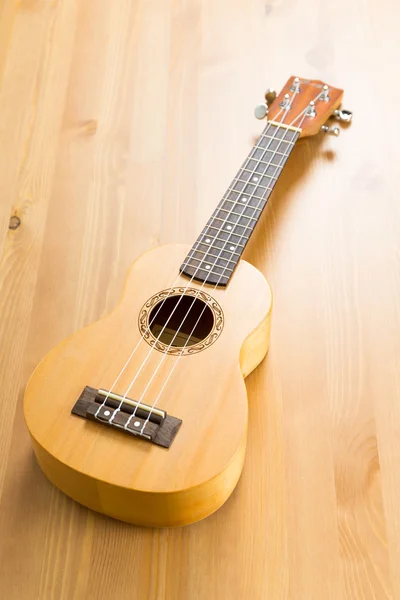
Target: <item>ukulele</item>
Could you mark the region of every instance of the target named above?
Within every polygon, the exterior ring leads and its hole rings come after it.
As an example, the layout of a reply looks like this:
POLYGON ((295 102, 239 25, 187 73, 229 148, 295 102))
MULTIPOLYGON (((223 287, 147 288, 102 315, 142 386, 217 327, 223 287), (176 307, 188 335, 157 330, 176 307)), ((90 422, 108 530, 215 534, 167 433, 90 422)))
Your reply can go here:
POLYGON ((129 270, 121 303, 106 317, 74 334, 55 347, 40 363, 29 380, 24 397, 24 415, 38 463, 49 480, 67 495, 89 508, 123 521, 145 526, 181 526, 197 521, 211 514, 227 500, 238 482, 244 461, 247 435, 248 407, 244 378, 262 361, 268 350, 272 300, 270 287, 263 274, 240 258, 288 158, 299 138, 317 134, 321 129, 336 134, 340 131, 325 124, 330 116, 349 122, 352 113, 339 109, 343 91, 317 81, 291 77, 279 94, 269 91, 264 104, 257 107, 255 116, 268 118, 265 128, 193 246, 167 245, 150 250, 135 261, 129 270))

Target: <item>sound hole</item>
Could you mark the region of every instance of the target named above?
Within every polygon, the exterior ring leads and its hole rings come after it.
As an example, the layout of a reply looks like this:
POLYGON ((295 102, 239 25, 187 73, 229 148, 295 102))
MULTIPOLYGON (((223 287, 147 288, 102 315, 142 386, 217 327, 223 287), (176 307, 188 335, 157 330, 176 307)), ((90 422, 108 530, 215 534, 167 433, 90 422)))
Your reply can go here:
POLYGON ((212 330, 214 323, 214 317, 210 308, 202 300, 184 295, 175 295, 167 298, 164 302, 160 302, 155 305, 149 315, 150 330, 154 337, 158 339, 167 346, 178 347, 190 346, 200 342, 206 338, 212 330))

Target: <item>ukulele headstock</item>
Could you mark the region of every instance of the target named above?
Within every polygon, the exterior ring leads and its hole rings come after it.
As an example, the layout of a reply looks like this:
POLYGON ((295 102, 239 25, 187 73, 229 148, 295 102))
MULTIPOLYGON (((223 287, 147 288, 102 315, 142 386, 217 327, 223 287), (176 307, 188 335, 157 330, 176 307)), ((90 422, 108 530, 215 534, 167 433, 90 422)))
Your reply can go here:
POLYGON ((319 80, 302 79, 292 75, 277 96, 271 89, 266 94, 266 104, 257 107, 256 112, 257 118, 262 118, 268 114, 268 120, 292 126, 301 129, 300 138, 314 135, 321 131, 339 136, 339 128, 329 128, 325 122, 332 116, 343 122, 350 122, 352 115, 351 111, 339 110, 344 90, 330 86, 319 80))

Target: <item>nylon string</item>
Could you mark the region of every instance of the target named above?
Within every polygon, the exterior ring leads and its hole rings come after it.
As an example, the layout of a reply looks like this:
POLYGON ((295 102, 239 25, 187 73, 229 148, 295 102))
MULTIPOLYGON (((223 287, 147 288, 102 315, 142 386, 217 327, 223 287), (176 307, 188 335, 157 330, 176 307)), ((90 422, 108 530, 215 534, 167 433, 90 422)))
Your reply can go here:
MULTIPOLYGON (((141 404, 146 393, 167 356, 169 350, 172 346, 174 341, 179 333, 183 324, 186 320, 196 300, 207 281, 205 280, 200 287, 178 328, 162 358, 152 375, 140 397, 133 413, 128 419, 124 427, 127 428, 132 420, 135 416, 137 411, 141 404)), ((162 392, 165 387, 183 354, 184 350, 187 346, 199 321, 204 313, 206 307, 205 305, 198 318, 194 327, 188 337, 181 351, 159 393, 152 405, 146 420, 141 428, 140 433, 143 433, 144 429, 150 418, 153 410, 162 392)), ((275 132, 268 143, 261 156, 260 161, 268 150, 279 131, 279 127, 277 127, 275 132)), ((287 110, 282 109, 277 116, 279 116, 282 111, 285 111, 280 122, 283 123, 284 118, 286 117, 287 111, 290 107, 296 92, 294 91, 287 110)), ((222 272, 217 282, 212 289, 213 292, 226 272, 227 267, 225 267, 222 272)), ((235 232, 231 232, 216 259, 217 260, 223 251, 231 236, 235 232)), ((252 217, 255 215, 264 199, 263 197, 254 209, 252 217)), ((137 378, 138 373, 137 373, 124 396, 124 399, 137 378)), ((220 228, 222 231, 224 223, 225 223, 235 207, 233 206, 220 228)), ((256 184, 252 194, 249 194, 249 201, 254 197, 254 193, 258 187, 256 184)), ((279 166, 276 166, 273 177, 280 167, 284 157, 281 157, 279 166)), ((205 256, 199 265, 190 281, 191 281, 204 261, 205 256)), ((119 407, 115 410, 110 422, 122 405, 123 401, 122 399, 119 407)), ((262 176, 266 173, 271 163, 267 163, 266 168, 261 175, 262 176)), ((250 182, 252 176, 256 171, 257 163, 255 169, 253 169, 248 181, 250 182)), ((275 152, 276 152, 284 140, 282 138, 279 142, 275 152)), ((289 143, 293 143, 296 133, 292 138, 289 143)), ((247 158, 245 162, 247 162, 253 158, 251 156, 247 158)), ((244 231, 240 237, 240 242, 244 236, 244 231)), ((151 351, 150 351, 145 360, 147 359, 151 351)), ((230 256, 233 257, 233 251, 230 256)))
MULTIPOLYGON (((143 340, 143 336, 141 336, 106 395, 103 402, 99 406, 95 414, 96 419, 99 412, 105 405, 109 397, 143 340)), ((172 317, 193 280, 207 257, 212 245, 210 245, 201 261, 197 267, 193 275, 189 280, 182 294, 155 341, 155 345, 160 339, 172 317)), ((124 401, 146 363, 153 349, 152 347, 148 353, 132 381, 122 397, 118 407, 113 413, 110 422, 112 423, 116 415, 120 410, 124 401)), ((149 332, 152 325, 166 301, 170 296, 176 284, 181 279, 181 274, 179 273, 171 287, 169 288, 167 296, 163 300, 154 316, 146 328, 145 333, 149 332)), ((235 232, 231 232, 226 240, 222 249, 216 258, 217 261, 229 241, 231 236, 235 232)), ((222 223, 220 230, 222 230, 223 226, 227 222, 235 207, 233 206, 222 223)), ((198 292, 192 302, 188 310, 190 310, 198 296, 198 292)), ((212 215, 203 229, 203 232, 207 227, 208 223, 213 219, 212 215)), ((264 156, 269 147, 271 140, 261 156, 264 156)), ((246 165, 252 158, 248 156, 245 161, 246 165)), ((268 127, 268 123, 261 135, 261 137, 268 127)), ((204 283, 198 291, 199 293, 206 282, 202 282, 204 283)), ((249 197, 249 201, 253 198, 253 193, 249 197)), ((284 109, 281 109, 277 116, 279 116, 284 109)), ((232 251, 230 258, 234 255, 232 251)), ((204 238, 205 234, 200 234, 204 238)), ((268 168, 269 164, 267 164, 266 171, 268 168)), ((252 175, 254 174, 255 170, 253 170, 252 175)), ((264 176, 265 170, 262 174, 264 176)))
MULTIPOLYGON (((194 332, 206 308, 205 305, 187 339, 185 344, 182 348, 180 353, 163 384, 151 407, 151 409, 140 431, 141 435, 150 419, 152 412, 157 404, 157 403, 177 366, 183 354, 183 352, 194 332)), ((164 355, 142 394, 138 402, 141 403, 147 390, 150 386, 163 362, 166 357, 166 353, 164 355)), ((218 285, 226 270, 226 267, 214 286, 211 291, 214 291, 218 285)), ((279 165, 276 166, 273 177, 274 177, 277 171, 281 167, 281 163, 286 156, 282 156, 279 165)), ((178 332, 189 314, 191 307, 190 307, 179 327, 178 332)), ((261 198, 260 202, 253 212, 253 217, 263 200, 261 198)), ((129 418, 125 426, 125 429, 134 416, 133 413, 129 418)), ((280 140, 275 152, 279 149, 281 143, 288 140, 280 140)), ((293 143, 296 133, 295 133, 289 143, 293 143)), ((263 174, 264 175, 270 164, 269 162, 263 174)), ((289 107, 290 108, 295 92, 290 102, 289 107)), ((283 118, 280 122, 283 123, 283 120, 286 115, 284 113, 283 118)), ((245 236, 242 233, 240 240, 245 236)), ((277 139, 274 135, 272 139, 277 139)), ((140 406, 138 404, 135 410, 140 406)), ((203 287, 205 282, 200 286, 203 287)), ((279 129, 278 127, 276 134, 279 130, 279 129)), ((266 151, 269 147, 267 145, 266 151)), ((171 348, 173 340, 170 345, 171 348)))
MULTIPOLYGON (((205 280, 199 289, 176 332, 169 345, 166 352, 157 367, 141 395, 133 414, 129 417, 125 427, 126 429, 130 422, 134 417, 146 393, 167 355, 168 351, 172 346, 175 339, 179 333, 182 326, 186 320, 195 302, 206 282, 205 280)), ((173 373, 199 322, 207 306, 205 305, 187 339, 179 355, 153 403, 140 432, 142 434, 161 395, 173 373)), ((177 307, 207 256, 211 246, 210 246, 192 276, 178 302, 161 331, 156 341, 157 342, 160 338, 177 307)), ((149 352, 125 393, 118 407, 114 411, 109 423, 111 423, 117 413, 121 408, 122 404, 148 359, 153 349, 152 347, 149 352)), ((134 354, 142 341, 141 337, 112 386, 104 400, 97 411, 96 416, 101 408, 105 405, 109 395, 125 370, 134 354)), ((255 172, 265 154, 269 149, 271 144, 279 130, 278 126, 275 133, 272 137, 267 145, 247 181, 250 182, 252 176, 255 172)), ((147 327, 148 331, 170 294, 177 281, 180 279, 181 275, 179 274, 154 316, 147 327)), ((277 117, 285 110, 280 122, 282 125, 296 93, 294 90, 287 109, 280 110, 277 117)), ((231 232, 228 236, 223 245, 220 252, 216 258, 215 264, 229 242, 231 236, 235 232, 231 232)), ((224 275, 228 267, 229 259, 225 259, 227 263, 212 291, 216 288, 224 275)), ((301 125, 306 115, 307 108, 294 119, 290 125, 292 125, 302 116, 301 125)), ((220 228, 220 232, 235 208, 234 204, 232 208, 228 213, 220 228)), ((248 203, 253 198, 258 186, 257 184, 251 194, 249 194, 248 203)), ((276 167, 273 177, 281 166, 282 161, 286 156, 282 156, 279 163, 276 167)), ((253 212, 253 218, 264 199, 263 197, 253 212)), ((259 175, 264 176, 271 163, 267 163, 266 168, 263 173, 256 173, 259 175)), ((250 155, 245 161, 246 166, 251 159, 257 160, 250 155)), ((281 139, 275 151, 276 153, 282 142, 287 140, 281 139)), ((207 229, 207 225, 213 219, 213 215, 207 223, 203 230, 207 229)), ((239 240, 242 241, 245 232, 245 228, 239 240)), ((289 143, 293 143, 296 133, 295 133, 289 143)), ((318 99, 321 94, 320 92, 314 100, 318 99)), ((268 125, 261 136, 263 136, 268 126, 268 125)), ((242 166, 240 170, 246 167, 242 166)), ((202 235, 204 238, 207 234, 202 235)), ((231 257, 235 254, 232 252, 231 257)), ((272 155, 272 159, 276 156, 272 155)), ((253 154, 254 148, 251 153, 253 154)))
MULTIPOLYGON (((209 246, 206 253, 197 267, 193 275, 189 280, 182 294, 155 341, 155 345, 158 342, 190 285, 207 257, 212 246, 209 246)), ((95 413, 96 418, 99 412, 105 405, 112 391, 115 387, 134 355, 143 340, 142 335, 134 348, 110 389, 105 396, 104 400, 95 413)), ((114 411, 110 419, 111 424, 116 415, 120 410, 124 401, 146 363, 153 349, 151 348, 124 394, 118 406, 114 411)), ((149 331, 151 326, 165 302, 170 295, 177 281, 182 277, 180 273, 176 278, 171 288, 169 289, 168 294, 161 303, 156 313, 147 327, 145 332, 149 331)), ((220 257, 234 232, 231 232, 229 235, 216 259, 220 257)), ((203 282, 203 284, 197 292, 188 310, 189 312, 200 293, 206 282, 203 282)), ((221 226, 221 230, 234 210, 235 206, 232 206, 232 208, 228 213, 221 226)), ((263 157, 269 148, 273 138, 272 138, 268 145, 264 150, 262 156, 263 157)), ((203 230, 207 228, 208 223, 214 218, 211 216, 203 230)), ((251 156, 245 160, 246 165, 251 160, 251 156)), ((253 193, 249 197, 249 201, 253 198, 253 193)), ((201 234, 204 238, 207 234, 201 234)), ((136 415, 136 409, 132 416, 136 415)), ((279 116, 283 109, 277 114, 279 116)), ((232 251, 230 257, 234 256, 232 251)), ((267 164, 266 170, 268 169, 269 164, 267 164)), ((252 170, 252 175, 256 171, 252 170)), ((268 126, 264 130, 263 135, 268 126)), ((264 175, 265 171, 261 174, 264 175)))
MULTIPOLYGON (((140 431, 142 434, 158 401, 162 394, 176 367, 183 354, 183 351, 187 345, 187 344, 196 328, 206 307, 204 307, 202 312, 199 316, 190 334, 189 335, 185 344, 182 348, 181 352, 174 364, 162 386, 152 405, 148 415, 140 431)), ((300 128, 305 118, 308 107, 307 107, 288 125, 291 126, 301 117, 301 121, 299 127, 300 128)), ((143 397, 151 382, 148 383, 140 398, 140 402, 142 401, 143 397)), ((285 111, 286 114, 284 114, 280 122, 282 125, 288 111, 285 111)), ((297 92, 293 92, 293 96, 290 100, 289 109, 296 93, 297 92)), ((278 168, 280 168, 283 157, 280 160, 280 164, 276 167, 275 172, 276 173, 278 168)), ((314 99, 314 101, 318 99, 322 92, 320 92, 314 99)), ((134 415, 131 415, 127 422, 126 427, 134 415)), ((281 142, 286 140, 281 140, 276 150, 279 148, 281 142)), ((225 268, 224 272, 221 274, 220 279, 224 276, 225 268)), ((212 291, 218 286, 219 280, 215 286, 212 291)), ((295 135, 292 138, 291 142, 293 142, 295 135)), ((154 372, 152 379, 154 379, 155 374, 154 372)), ((186 319, 187 315, 186 313, 185 320, 186 319)), ((180 326, 182 326, 183 320, 180 326)), ((166 355, 164 355, 163 360, 166 355)), ((138 405, 135 410, 138 408, 138 405)))

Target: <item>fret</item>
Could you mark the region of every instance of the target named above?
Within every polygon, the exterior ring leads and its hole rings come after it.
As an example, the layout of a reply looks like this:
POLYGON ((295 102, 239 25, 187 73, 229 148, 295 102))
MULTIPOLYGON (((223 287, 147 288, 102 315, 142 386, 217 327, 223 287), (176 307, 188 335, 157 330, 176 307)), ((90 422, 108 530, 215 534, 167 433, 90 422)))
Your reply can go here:
POLYGON ((266 135, 268 134, 261 134, 260 139, 266 139, 282 141, 283 142, 294 145, 295 142, 290 140, 287 140, 282 137, 279 137, 278 135, 270 136, 266 135))
MULTIPOLYGON (((212 219, 213 221, 216 220, 220 221, 228 226, 227 227, 227 228, 237 224, 250 229, 253 229, 253 225, 252 227, 248 227, 247 225, 242 224, 237 221, 229 220, 227 220, 227 216, 225 219, 223 219, 219 217, 213 216, 212 219)), ((240 217, 242 216, 241 214, 240 217)))
MULTIPOLYGON (((247 169, 248 168, 243 168, 240 170, 242 175, 243 171, 245 173, 251 173, 249 174, 254 175, 260 174, 262 175, 266 173, 263 169, 262 165, 263 161, 253 161, 258 165, 253 168, 247 169)), ((277 168, 282 168, 283 166, 284 165, 278 164, 279 165, 272 163, 264 163, 266 164, 270 167, 277 168)))
POLYGON ((267 148, 271 150, 278 150, 282 152, 284 147, 287 150, 294 146, 295 141, 291 139, 287 139, 287 137, 283 137, 277 134, 272 135, 274 136, 269 136, 265 134, 262 134, 257 142, 257 146, 263 148, 267 148))
POLYGON ((233 273, 226 274, 220 273, 216 273, 211 268, 207 270, 200 267, 196 267, 192 265, 186 266, 182 264, 180 268, 180 272, 188 276, 192 279, 201 281, 207 283, 212 284, 215 286, 220 285, 225 286, 229 281, 230 277, 233 273))
POLYGON ((272 180, 277 180, 279 175, 276 176, 277 169, 272 167, 273 174, 265 173, 258 173, 256 174, 251 172, 249 176, 244 173, 244 177, 248 179, 243 179, 241 173, 239 177, 235 178, 234 182, 236 187, 236 182, 246 182, 248 185, 252 185, 258 188, 266 190, 270 189, 269 183, 272 183, 272 180))
MULTIPOLYGON (((267 197, 263 195, 262 197, 247 193, 248 192, 234 192, 233 190, 229 192, 229 197, 223 198, 223 202, 227 201, 232 202, 237 206, 249 206, 255 209, 263 207, 265 203, 266 198, 267 197)), ((223 204, 220 205, 223 206, 223 204)))
POLYGON ((228 212, 232 214, 234 217, 238 215, 245 217, 251 220, 254 226, 258 220, 262 209, 261 207, 257 208, 252 207, 247 204, 249 203, 240 203, 242 204, 236 203, 235 207, 228 205, 224 202, 218 206, 218 211, 228 212), (233 209, 234 208, 237 210, 233 211, 233 209))
MULTIPOLYGON (((261 185, 257 182, 255 181, 244 180, 239 178, 235 178, 234 182, 245 183, 249 183, 255 187, 257 188, 258 187, 265 189, 271 189, 267 186, 261 185)), ((278 178, 279 177, 273 176, 268 176, 269 179, 277 180, 278 178)))
MULTIPOLYGON (((251 196, 259 199, 263 199, 263 196, 257 196, 253 193, 244 191, 243 189, 241 190, 235 189, 231 187, 230 186, 227 190, 227 192, 235 192, 239 194, 240 195, 251 195, 251 196)), ((267 192, 268 191, 272 191, 273 189, 273 187, 269 188, 265 188, 267 192)), ((252 186, 255 187, 257 186, 252 186)))
MULTIPOLYGON (((287 156, 275 157, 275 153, 266 153, 269 155, 262 157, 267 159, 266 161, 250 157, 245 162, 240 169, 236 177, 239 179, 249 181, 255 180, 256 184, 260 177, 265 177, 270 176, 270 178, 276 180, 279 176, 284 165, 287 159, 287 156)), ((267 179, 263 179, 266 184, 270 183, 267 179)), ((261 182, 262 185, 265 185, 261 182)))
MULTIPOLYGON (((244 206, 247 208, 250 206, 247 204, 240 204, 236 201, 228 198, 224 198, 224 203, 227 202, 229 202, 236 205, 237 206, 244 206)), ((255 207, 253 208, 256 210, 257 210, 261 211, 262 209, 263 208, 255 207)), ((222 210, 226 210, 227 209, 222 209, 222 210)), ((226 212, 231 212, 229 211, 228 211, 226 212)), ((219 209, 221 210, 221 208, 219 209)))
POLYGON ((263 207, 266 201, 266 196, 263 195, 262 197, 256 196, 254 194, 250 194, 246 192, 237 193, 233 192, 229 192, 230 196, 229 198, 225 198, 222 200, 229 200, 234 202, 237 206, 241 205, 242 206, 249 206, 255 209, 263 207))
POLYGON ((277 164, 271 161, 267 162, 254 159, 250 158, 247 162, 244 167, 242 167, 238 174, 241 178, 245 179, 251 177, 247 174, 250 173, 254 176, 280 175, 281 171, 285 164, 286 160, 287 159, 283 160, 277 157, 276 159, 280 164, 277 164))
POLYGON ((202 263, 206 265, 204 266, 191 264, 186 262, 181 264, 181 269, 190 268, 194 270, 194 274, 198 276, 198 271, 203 271, 208 274, 212 274, 221 277, 230 277, 234 270, 226 267, 222 267, 218 265, 212 263, 208 264, 202 263))
POLYGON ((262 132, 261 136, 269 135, 267 134, 271 131, 273 131, 273 136, 279 139, 283 139, 292 141, 296 138, 297 140, 298 135, 301 131, 296 128, 294 130, 288 126, 283 123, 279 125, 274 122, 270 122, 268 127, 262 132))
POLYGON ((267 135, 265 134, 261 134, 261 135, 258 142, 259 144, 264 145, 264 140, 268 147, 271 147, 270 144, 275 141, 280 142, 283 144, 287 144, 293 146, 295 142, 291 139, 288 139, 288 137, 281 136, 277 134, 272 136, 267 135))
MULTIPOLYGON (((242 217, 242 216, 255 221, 257 222, 259 218, 251 217, 242 213, 239 213, 233 212, 229 210, 221 208, 217 209, 220 211, 226 212, 232 215, 242 217)), ((257 209, 260 210, 262 209, 257 209)))
POLYGON ((245 228, 241 225, 237 225, 230 230, 222 229, 208 225, 206 230, 213 230, 212 233, 215 233, 215 231, 218 231, 218 237, 225 240, 225 241, 234 245, 237 245, 242 243, 246 244, 250 236, 254 229, 254 227, 249 228, 245 228), (242 227, 242 229, 239 228, 242 227))
MULTIPOLYGON (((274 151, 276 152, 270 153, 274 155, 279 155, 284 157, 287 158, 290 156, 286 154, 278 151, 274 151)), ((270 164, 272 163, 264 161, 262 160, 257 161, 262 164, 270 164)))
MULTIPOLYGON (((255 211, 261 211, 265 205, 266 201, 266 197, 265 196, 261 198, 253 196, 243 193, 236 195, 236 198, 224 198, 219 207, 230 208, 230 206, 225 204, 227 202, 233 202, 237 207, 241 206, 246 207, 253 209, 254 216, 258 215, 255 211)), ((232 191, 229 195, 233 195, 232 191)))
MULTIPOLYGON (((226 243, 227 241, 226 239, 220 238, 217 236, 213 236, 206 233, 204 233, 200 234, 204 237, 209 238, 213 241, 217 241, 216 242, 220 241, 226 243)), ((243 250, 245 246, 240 244, 241 243, 231 242, 234 243, 236 247, 241 247, 243 250)), ((203 243, 205 242, 200 242, 198 241, 194 243, 203 243)))
MULTIPOLYGON (((239 226, 249 230, 253 231, 254 227, 249 227, 244 225, 238 224, 234 224, 232 225, 228 224, 226 230, 229 234, 230 232, 235 233, 233 230, 233 229, 239 226), (229 230, 228 228, 229 226, 229 230)), ((207 228, 215 229, 219 231, 226 231, 221 228, 222 227, 214 227, 213 225, 209 224, 207 224, 207 228)), ((221 220, 223 219, 218 219, 221 220)))
POLYGON ((282 128, 275 126, 271 126, 269 127, 268 127, 261 133, 260 138, 263 137, 267 137, 271 132, 274 139, 282 139, 286 136, 287 131, 282 128))
MULTIPOLYGON (((243 241, 247 242, 248 238, 241 234, 235 231, 229 231, 218 229, 218 236, 213 236, 219 238, 217 239, 227 242, 231 243, 232 245, 239 246, 241 245, 243 241)), ((245 244, 243 244, 244 249, 245 244)), ((206 236, 209 237, 209 235, 206 236)))
MULTIPOLYGON (((233 272, 234 269, 229 268, 227 265, 220 265, 216 262, 211 262, 192 256, 186 258, 190 258, 190 260, 198 261, 201 265, 205 265, 204 269, 209 270, 208 266, 209 267, 215 267, 224 270, 233 272)), ((226 261, 226 259, 222 259, 218 258, 217 260, 223 260, 227 262, 232 262, 236 265, 236 261, 226 261)), ((189 264, 183 262, 183 266, 194 266, 189 264)))
MULTIPOLYGON (((257 145, 255 145, 252 150, 252 154, 254 150, 259 149, 261 150, 265 150, 267 154, 271 154, 271 158, 276 155, 288 158, 289 154, 284 153, 276 150, 274 151, 271 150, 266 148, 262 148, 257 145)), ((269 164, 270 162, 269 158, 267 156, 267 160, 265 160, 257 159, 257 163, 258 162, 266 164, 269 164)), ((250 154, 248 158, 249 159, 254 158, 250 154)))
POLYGON ((225 252, 231 256, 231 255, 235 255, 240 256, 240 253, 228 250, 222 250, 222 251, 221 255, 217 254, 212 254, 212 252, 208 253, 198 249, 199 248, 193 248, 189 251, 192 252, 200 253, 202 254, 218 258, 221 258, 230 262, 236 262, 235 260, 229 259, 223 256, 224 251, 225 252))
POLYGON ((279 123, 268 123, 264 130, 236 175, 210 219, 181 265, 181 272, 187 276, 214 285, 227 285, 233 272, 254 229, 300 133, 296 128, 280 127, 279 123))
POLYGON ((258 158, 262 158, 263 154, 265 150, 273 151, 274 153, 278 150, 286 155, 288 150, 291 150, 292 145, 288 142, 281 140, 272 138, 270 142, 266 145, 259 144, 253 148, 254 153, 252 157, 258 158))
MULTIPOLYGON (((256 217, 247 215, 225 210, 226 209, 221 209, 221 211, 227 212, 227 215, 222 214, 221 217, 212 217, 218 219, 229 225, 236 224, 254 229, 257 222, 259 216, 256 217)), ((222 225, 221 228, 225 228, 222 225)))

